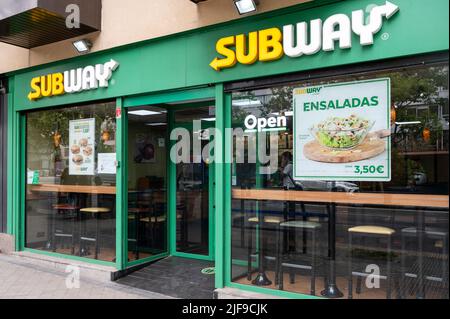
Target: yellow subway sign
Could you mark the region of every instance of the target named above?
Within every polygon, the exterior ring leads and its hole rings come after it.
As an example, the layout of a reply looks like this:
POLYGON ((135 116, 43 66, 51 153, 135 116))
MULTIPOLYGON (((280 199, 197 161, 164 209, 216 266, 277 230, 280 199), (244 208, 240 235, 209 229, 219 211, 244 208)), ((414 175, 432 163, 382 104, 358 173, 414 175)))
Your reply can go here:
POLYGON ((49 97, 61 95, 68 93, 70 94, 95 89, 101 87, 105 88, 109 86, 109 81, 112 76, 113 71, 115 71, 120 64, 116 61, 111 59, 111 60, 103 64, 98 64, 70 70, 63 72, 64 73, 59 72, 36 77, 32 78, 30 82, 30 91, 28 95, 29 100, 34 101, 45 97, 49 97))
POLYGON ((387 0, 384 5, 374 6, 369 13, 370 19, 367 19, 365 11, 361 9, 352 12, 351 16, 344 14, 336 14, 329 17, 324 21, 317 19, 308 22, 301 22, 283 26, 282 29, 275 27, 243 34, 221 38, 216 42, 216 52, 221 56, 215 58, 209 65, 217 71, 235 66, 237 64, 250 65, 258 62, 268 62, 278 60, 285 55, 291 58, 297 58, 304 55, 312 55, 321 51, 334 51, 337 42, 340 49, 350 49, 352 45, 352 34, 359 36, 360 46, 374 45, 374 35, 380 31, 383 25, 384 18, 389 19, 399 11, 399 7, 387 0))

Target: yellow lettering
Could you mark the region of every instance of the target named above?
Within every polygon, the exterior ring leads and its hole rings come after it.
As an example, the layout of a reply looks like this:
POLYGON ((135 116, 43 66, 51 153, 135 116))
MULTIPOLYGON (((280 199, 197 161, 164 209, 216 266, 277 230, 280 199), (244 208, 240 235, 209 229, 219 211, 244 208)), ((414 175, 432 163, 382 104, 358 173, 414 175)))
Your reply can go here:
POLYGON ((63 80, 64 78, 62 73, 55 73, 53 74, 52 75, 52 95, 57 96, 55 95, 60 95, 64 93, 64 89, 63 80))
POLYGON ((41 78, 41 92, 43 97, 47 97, 51 96, 52 88, 52 84, 51 86, 52 80, 52 76, 50 73, 49 75, 43 76, 41 78))
POLYGON ((217 71, 219 71, 224 68, 228 68, 233 66, 237 63, 235 51, 227 47, 235 44, 235 37, 233 36, 223 38, 219 39, 216 45, 216 52, 224 56, 226 58, 220 59, 216 57, 209 65, 217 71))
POLYGON ((30 86, 32 90, 28 95, 28 99, 31 100, 33 100, 38 99, 42 97, 41 92, 40 86, 39 86, 41 78, 40 77, 36 77, 32 79, 30 83, 30 86))
POLYGON ((247 65, 252 64, 256 62, 258 58, 258 32, 251 32, 248 36, 248 41, 249 43, 247 51, 247 37, 243 34, 236 36, 236 56, 239 63, 247 65))
POLYGON ((264 62, 268 61, 272 61, 280 59, 283 55, 283 47, 281 42, 282 40, 282 35, 281 31, 277 28, 269 28, 259 32, 259 60, 264 62))

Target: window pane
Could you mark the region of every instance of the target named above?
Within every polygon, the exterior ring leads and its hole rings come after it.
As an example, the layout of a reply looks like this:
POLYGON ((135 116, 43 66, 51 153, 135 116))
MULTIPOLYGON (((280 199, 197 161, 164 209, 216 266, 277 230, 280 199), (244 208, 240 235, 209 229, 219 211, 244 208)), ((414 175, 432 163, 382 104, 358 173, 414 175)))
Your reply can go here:
POLYGON ((245 133, 233 138, 234 162, 232 166, 232 268, 232 280, 239 283, 320 296, 324 289, 335 283, 345 298, 349 296, 349 279, 353 279, 353 298, 417 298, 448 298, 448 64, 432 66, 309 81, 250 91, 234 92, 232 96, 232 127, 245 133), (363 182, 293 181, 293 88, 387 77, 391 78, 391 136, 392 180, 388 182, 363 182), (248 116, 258 119, 267 119, 283 116, 287 119, 280 130, 273 130, 274 139, 248 130, 253 125, 248 116), (267 161, 261 161, 258 147, 263 143, 267 161), (372 277, 366 279, 369 274, 381 275, 372 277), (349 275, 350 261, 353 275, 349 275))
POLYGON ((115 103, 101 103, 93 105, 78 106, 27 113, 26 146, 26 229, 25 246, 30 248, 109 261, 115 261, 115 210, 116 176, 115 172, 116 142, 115 103))

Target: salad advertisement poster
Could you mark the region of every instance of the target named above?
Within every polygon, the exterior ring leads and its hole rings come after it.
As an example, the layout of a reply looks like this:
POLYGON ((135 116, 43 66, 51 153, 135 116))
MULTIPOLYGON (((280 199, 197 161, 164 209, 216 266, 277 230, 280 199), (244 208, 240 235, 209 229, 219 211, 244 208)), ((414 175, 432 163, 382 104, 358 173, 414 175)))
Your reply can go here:
POLYGON ((294 109, 294 180, 358 181, 391 181, 390 140, 391 129, 390 124, 390 78, 385 78, 371 80, 332 84, 319 86, 296 88, 293 93, 294 109))
POLYGON ((74 120, 69 121, 69 138, 70 142, 69 157, 69 175, 94 175, 95 163, 95 118, 90 118, 86 119, 74 120))

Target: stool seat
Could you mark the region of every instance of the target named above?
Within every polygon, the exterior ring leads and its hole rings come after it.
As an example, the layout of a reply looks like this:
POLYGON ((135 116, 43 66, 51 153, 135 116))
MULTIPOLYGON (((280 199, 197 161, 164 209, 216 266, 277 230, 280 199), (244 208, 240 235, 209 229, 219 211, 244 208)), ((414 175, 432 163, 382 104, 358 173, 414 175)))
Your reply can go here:
POLYGON ((94 207, 90 207, 88 208, 84 208, 80 209, 80 212, 87 213, 109 213, 111 210, 108 208, 94 207))
POLYGON ((159 216, 157 217, 151 217, 151 218, 149 217, 141 218, 140 221, 143 222, 147 223, 152 222, 158 222, 156 223, 164 222, 166 221, 166 217, 164 216, 159 216))
POLYGON ((281 227, 286 227, 312 229, 320 228, 321 226, 321 224, 316 222, 304 221, 297 220, 293 221, 290 221, 281 223, 280 226, 281 227))
POLYGON ((73 205, 67 204, 56 204, 52 205, 53 210, 54 209, 61 210, 77 210, 80 208, 78 207, 73 205))
POLYGON ((373 234, 378 235, 385 235, 390 236, 394 234, 396 230, 387 227, 375 226, 367 225, 369 226, 359 226, 353 227, 348 229, 348 232, 353 233, 373 234))
MULTIPOLYGON (((429 227, 425 228, 425 233, 428 235, 435 236, 439 236, 444 237, 448 235, 448 232, 435 228, 434 228, 429 227)), ((417 234, 418 230, 417 228, 413 227, 408 227, 410 228, 405 228, 400 231, 404 234, 409 234, 413 235, 417 234)))
MULTIPOLYGON (((274 216, 265 216, 264 218, 264 222, 266 223, 277 224, 281 223, 284 219, 282 217, 274 216)), ((257 223, 259 222, 259 218, 257 217, 253 217, 248 219, 249 222, 253 222, 257 223)))

